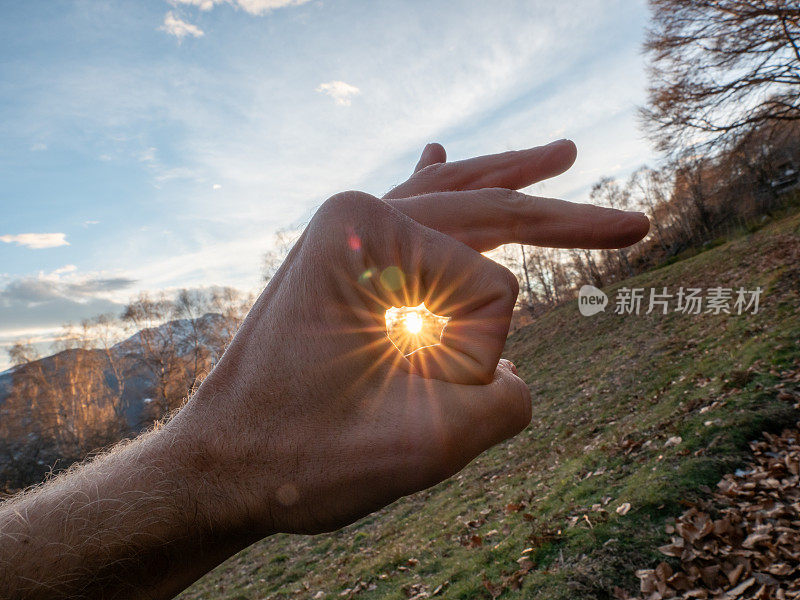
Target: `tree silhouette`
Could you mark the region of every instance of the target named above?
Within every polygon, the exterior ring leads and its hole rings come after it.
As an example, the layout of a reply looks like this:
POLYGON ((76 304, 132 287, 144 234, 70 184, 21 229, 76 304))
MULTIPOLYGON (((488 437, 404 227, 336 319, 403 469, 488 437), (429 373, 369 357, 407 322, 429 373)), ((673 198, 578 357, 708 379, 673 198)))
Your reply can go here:
POLYGON ((754 126, 762 126, 800 119, 800 4, 785 0, 651 0, 652 24, 645 47, 650 60, 650 84, 648 105, 642 112, 643 125, 661 150, 672 153, 686 149, 714 145, 734 139, 754 126))

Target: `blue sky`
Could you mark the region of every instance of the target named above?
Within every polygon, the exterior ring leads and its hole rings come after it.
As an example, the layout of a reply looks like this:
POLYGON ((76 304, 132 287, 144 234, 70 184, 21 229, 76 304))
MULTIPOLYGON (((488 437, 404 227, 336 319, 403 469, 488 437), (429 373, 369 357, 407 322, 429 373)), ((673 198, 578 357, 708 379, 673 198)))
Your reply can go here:
POLYGON ((379 195, 406 178, 426 141, 441 141, 452 159, 536 145, 567 136, 578 144, 579 158, 572 170, 555 180, 532 187, 532 193, 585 201, 589 186, 603 175, 623 175, 655 157, 636 125, 635 107, 643 102, 646 82, 640 49, 648 14, 643 0, 514 1, 196 0, 102 1, 64 0, 48 2, 0 2, 0 215, 0 348, 21 337, 48 340, 63 322, 119 309, 127 298, 141 290, 166 290, 207 285, 231 285, 252 291, 259 287, 261 257, 271 247, 276 228, 301 226, 325 198, 343 189, 359 189, 379 195))

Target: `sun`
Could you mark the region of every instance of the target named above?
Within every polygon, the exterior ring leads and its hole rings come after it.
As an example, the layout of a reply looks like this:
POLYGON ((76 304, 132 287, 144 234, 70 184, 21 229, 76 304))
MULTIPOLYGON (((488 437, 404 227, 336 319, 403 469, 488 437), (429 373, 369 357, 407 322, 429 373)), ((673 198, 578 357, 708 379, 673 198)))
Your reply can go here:
POLYGON ((410 312, 405 315, 404 320, 404 325, 407 331, 412 334, 419 334, 423 327, 423 320, 421 315, 417 312, 410 312))
POLYGON ((441 342, 444 329, 449 318, 433 314, 423 303, 417 306, 390 307, 386 312, 385 317, 387 335, 394 345, 405 355, 421 348, 439 344, 441 342))

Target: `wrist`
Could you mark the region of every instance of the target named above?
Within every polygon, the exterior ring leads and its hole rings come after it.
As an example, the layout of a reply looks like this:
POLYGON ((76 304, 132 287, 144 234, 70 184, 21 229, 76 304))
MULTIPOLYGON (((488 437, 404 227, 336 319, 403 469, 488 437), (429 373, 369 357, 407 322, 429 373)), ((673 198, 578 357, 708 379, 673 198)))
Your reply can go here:
POLYGON ((254 465, 243 459, 242 449, 220 425, 226 423, 225 415, 216 414, 214 407, 228 404, 232 399, 222 397, 208 387, 200 389, 187 405, 165 427, 153 433, 161 461, 166 465, 186 512, 186 526, 203 538, 232 541, 242 540, 242 547, 275 532, 270 520, 264 520, 264 506, 256 513, 248 500, 252 495, 246 491, 254 485, 250 480, 254 465))

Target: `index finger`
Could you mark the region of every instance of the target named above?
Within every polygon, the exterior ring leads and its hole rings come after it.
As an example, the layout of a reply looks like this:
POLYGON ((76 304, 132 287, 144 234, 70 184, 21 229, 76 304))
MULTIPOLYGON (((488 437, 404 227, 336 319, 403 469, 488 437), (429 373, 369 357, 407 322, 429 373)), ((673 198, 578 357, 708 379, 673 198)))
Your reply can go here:
POLYGON ((571 167, 577 155, 577 149, 572 141, 564 139, 546 145, 523 150, 506 152, 447 163, 443 162, 432 164, 416 172, 405 182, 395 187, 386 194, 383 199, 402 198, 436 192, 470 190, 486 188, 498 188, 519 189, 548 178, 561 174, 571 167))
POLYGON ((421 224, 446 234, 481 252, 489 250, 506 243, 514 243, 563 248, 619 248, 628 246, 642 239, 649 232, 649 221, 643 213, 526 195, 509 189, 495 188, 455 192, 445 192, 387 201, 394 207, 421 224))

